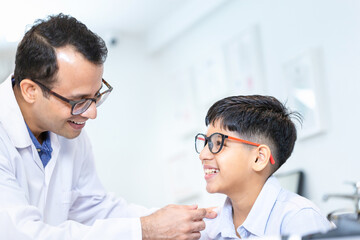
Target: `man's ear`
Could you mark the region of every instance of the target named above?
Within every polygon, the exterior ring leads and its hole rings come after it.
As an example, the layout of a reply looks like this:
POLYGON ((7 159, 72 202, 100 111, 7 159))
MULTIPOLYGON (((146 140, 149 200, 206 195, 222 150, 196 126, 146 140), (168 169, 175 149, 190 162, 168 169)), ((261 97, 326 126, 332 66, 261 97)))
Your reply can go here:
POLYGON ((255 160, 254 158, 253 169, 254 171, 259 172, 265 169, 268 164, 269 164, 270 160, 271 152, 270 148, 266 145, 261 145, 257 147, 257 152, 255 160))
POLYGON ((37 85, 32 81, 28 79, 23 79, 20 83, 20 90, 23 97, 25 101, 29 103, 33 103, 36 99, 41 90, 39 86, 37 85))

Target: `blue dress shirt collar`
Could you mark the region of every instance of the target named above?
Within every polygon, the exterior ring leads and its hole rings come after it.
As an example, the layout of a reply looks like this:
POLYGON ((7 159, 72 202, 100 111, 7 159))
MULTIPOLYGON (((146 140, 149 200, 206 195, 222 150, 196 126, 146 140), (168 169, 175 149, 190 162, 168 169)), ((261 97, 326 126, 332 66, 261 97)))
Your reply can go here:
POLYGON ((51 146, 50 136, 49 132, 45 132, 45 139, 41 145, 29 128, 27 124, 26 124, 30 137, 35 146, 35 147, 38 152, 40 158, 44 167, 45 169, 45 167, 50 160, 51 158, 51 154, 53 150, 51 146))

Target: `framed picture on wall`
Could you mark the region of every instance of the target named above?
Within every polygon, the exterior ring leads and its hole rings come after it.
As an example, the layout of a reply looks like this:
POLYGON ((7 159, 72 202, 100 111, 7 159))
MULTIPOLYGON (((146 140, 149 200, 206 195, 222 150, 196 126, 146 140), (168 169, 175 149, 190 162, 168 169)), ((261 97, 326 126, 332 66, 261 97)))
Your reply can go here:
POLYGON ((192 76, 196 86, 196 101, 197 106, 201 108, 205 106, 207 107, 215 101, 225 96, 228 88, 226 78, 224 56, 222 49, 220 47, 210 50, 206 55, 199 58, 191 67, 192 71, 192 76))
POLYGON ((178 71, 171 75, 169 79, 171 83, 172 93, 171 97, 174 101, 174 106, 168 111, 173 113, 172 123, 174 121, 176 130, 174 130, 176 133, 187 132, 194 130, 197 117, 196 105, 195 86, 192 77, 192 72, 190 68, 186 68, 181 71, 178 71))
POLYGON ((324 116, 324 111, 325 109, 322 79, 323 76, 321 68, 321 49, 307 49, 304 53, 300 54, 289 61, 284 65, 285 80, 288 85, 288 103, 290 108, 301 113, 303 120, 302 126, 298 130, 299 139, 303 139, 325 131, 324 116))
POLYGON ((229 94, 263 94, 265 91, 265 84, 263 70, 263 64, 260 41, 259 27, 255 25, 245 30, 227 42, 223 46, 225 58, 227 78, 229 83, 229 94))

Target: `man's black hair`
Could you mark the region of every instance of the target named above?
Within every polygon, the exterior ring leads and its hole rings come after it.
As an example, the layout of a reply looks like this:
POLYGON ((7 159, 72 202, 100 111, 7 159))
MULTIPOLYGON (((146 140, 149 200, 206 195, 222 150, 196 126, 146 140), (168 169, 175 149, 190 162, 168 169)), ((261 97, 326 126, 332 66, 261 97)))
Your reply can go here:
POLYGON ((103 64, 107 56, 107 48, 104 41, 97 35, 91 31, 82 23, 73 17, 59 13, 61 14, 50 16, 44 20, 37 20, 33 26, 25 34, 17 49, 16 55, 14 76, 15 78, 15 84, 19 85, 24 78, 34 79, 51 88, 56 79, 55 77, 58 70, 58 66, 56 56, 55 49, 60 47, 71 46, 77 51, 83 55, 86 59, 95 64, 103 64))

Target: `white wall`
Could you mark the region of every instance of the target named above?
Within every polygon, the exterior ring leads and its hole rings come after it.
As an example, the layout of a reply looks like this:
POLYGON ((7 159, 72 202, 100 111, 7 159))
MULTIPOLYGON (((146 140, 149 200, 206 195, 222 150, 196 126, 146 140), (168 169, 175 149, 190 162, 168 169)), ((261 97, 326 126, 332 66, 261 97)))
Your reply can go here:
POLYGON ((0 83, 6 79, 10 74, 13 71, 15 63, 15 46, 11 46, 9 47, 1 49, 0 47, 0 83))
POLYGON ((161 165, 152 144, 158 140, 156 134, 158 126, 154 127, 154 116, 160 114, 159 107, 155 101, 157 89, 161 89, 154 80, 159 73, 159 68, 154 61, 145 55, 146 49, 144 43, 139 37, 133 36, 119 36, 117 46, 109 46, 109 53, 105 68, 104 78, 115 88, 105 103, 98 110, 98 116, 96 121, 89 121, 87 127, 88 133, 92 140, 98 171, 101 179, 106 188, 133 203, 140 203, 147 206, 156 206, 162 201, 160 196, 163 191, 163 183, 160 175, 155 176, 156 166, 161 165))
MULTIPOLYGON (((295 151, 281 171, 287 171, 300 168, 304 170, 306 175, 305 194, 317 204, 325 212, 344 206, 352 206, 351 202, 331 200, 327 203, 322 202, 322 194, 336 192, 352 192, 351 187, 342 184, 346 181, 355 181, 360 179, 359 169, 360 163, 357 153, 358 135, 357 123, 359 116, 357 95, 360 88, 360 14, 360 2, 356 0, 251 0, 231 0, 210 15, 195 24, 170 44, 163 47, 158 53, 147 55, 146 44, 141 38, 120 40, 119 46, 110 50, 109 58, 106 64, 105 76, 115 88, 107 103, 102 106, 97 120, 88 125, 88 129, 93 141, 100 176, 108 189, 116 192, 130 201, 150 206, 178 201, 172 192, 174 179, 170 180, 175 172, 169 166, 184 172, 176 187, 186 186, 190 182, 194 183, 193 189, 197 189, 200 195, 190 195, 190 199, 182 202, 197 202, 204 203, 208 198, 204 197, 202 173, 196 154, 192 154, 192 136, 204 130, 203 121, 208 106, 201 107, 188 119, 177 121, 177 110, 190 103, 185 96, 192 97, 185 91, 184 98, 179 100, 179 93, 183 88, 181 80, 176 80, 176 75, 205 55, 242 31, 255 24, 259 26, 261 47, 266 85, 266 94, 273 95, 286 102, 288 94, 283 73, 283 66, 286 62, 309 48, 316 47, 322 49, 324 81, 321 89, 325 97, 326 108, 325 114, 327 129, 325 133, 297 142, 295 151), (183 166, 170 163, 172 158, 185 158, 183 166)), ((194 91, 193 95, 206 93, 206 85, 200 93, 194 91)))
MULTIPOLYGON (((171 202, 197 202, 203 205, 210 205, 217 202, 218 196, 211 198, 204 190, 204 180, 199 160, 193 149, 193 136, 198 132, 204 131, 204 117, 207 109, 211 104, 198 106, 196 95, 208 93, 205 84, 200 92, 193 88, 193 83, 182 82, 186 77, 180 75, 184 70, 195 64, 202 58, 221 46, 227 41, 253 25, 257 25, 259 28, 264 77, 266 85, 265 93, 276 96, 284 102, 288 96, 288 91, 283 73, 283 66, 286 62, 309 48, 316 47, 322 49, 324 81, 322 88, 325 98, 325 114, 327 129, 325 133, 298 142, 293 155, 280 171, 287 171, 300 168, 306 172, 306 196, 315 201, 325 213, 342 206, 352 206, 351 202, 331 200, 327 203, 322 202, 322 194, 334 192, 351 192, 351 188, 342 182, 360 180, 359 168, 360 162, 357 154, 358 136, 357 122, 360 116, 358 109, 358 92, 360 88, 360 14, 360 2, 356 0, 230 0, 223 2, 222 6, 198 21, 169 44, 163 46, 155 53, 149 54, 147 38, 140 36, 128 36, 118 35, 118 45, 109 47, 109 56, 105 66, 105 79, 115 87, 107 102, 98 109, 98 118, 94 121, 89 121, 86 128, 92 140, 99 175, 106 188, 131 202, 142 204, 149 207, 164 205, 171 202), (183 114, 187 109, 191 110, 188 115, 183 114), (187 198, 181 200, 181 193, 187 198)), ((7 50, 1 49, 1 60, 10 58, 7 50)))

